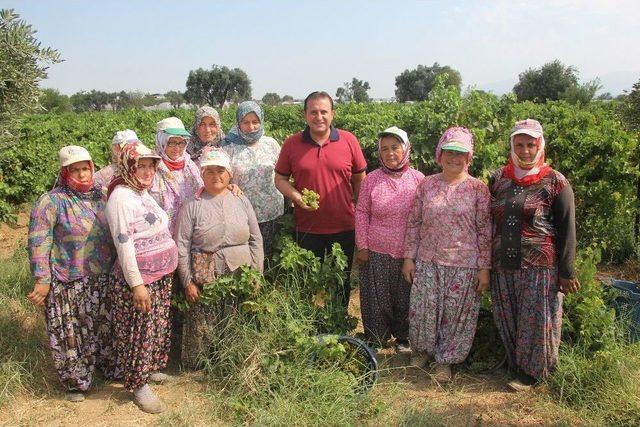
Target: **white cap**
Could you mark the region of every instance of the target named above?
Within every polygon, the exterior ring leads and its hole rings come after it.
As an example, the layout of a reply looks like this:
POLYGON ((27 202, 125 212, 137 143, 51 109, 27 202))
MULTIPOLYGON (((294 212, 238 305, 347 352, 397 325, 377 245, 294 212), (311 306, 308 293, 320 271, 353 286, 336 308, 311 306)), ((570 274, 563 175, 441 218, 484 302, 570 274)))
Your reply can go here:
POLYGON ((124 144, 128 142, 139 141, 137 134, 133 130, 128 129, 116 132, 112 140, 112 145, 120 145, 124 144))
POLYGON ((157 122, 156 129, 157 133, 162 131, 170 135, 174 136, 178 136, 189 137, 190 135, 188 131, 187 132, 183 123, 179 118, 175 117, 169 117, 157 122))
POLYGON ((378 137, 381 138, 385 136, 394 136, 398 138, 403 144, 404 146, 408 141, 408 136, 406 132, 396 126, 393 126, 386 129, 378 134, 378 137))
POLYGON ((59 154, 59 160, 62 167, 65 167, 77 162, 84 161, 93 161, 88 151, 84 147, 71 145, 70 146, 66 146, 60 149, 59 154))
POLYGON ((221 166, 231 173, 231 162, 230 158, 227 153, 220 149, 212 148, 214 149, 205 149, 202 153, 200 159, 200 166, 202 169, 208 166, 221 166))
POLYGON ((161 156, 157 154, 154 150, 152 150, 140 142, 136 142, 135 145, 135 150, 138 155, 139 158, 146 158, 161 159, 161 156))

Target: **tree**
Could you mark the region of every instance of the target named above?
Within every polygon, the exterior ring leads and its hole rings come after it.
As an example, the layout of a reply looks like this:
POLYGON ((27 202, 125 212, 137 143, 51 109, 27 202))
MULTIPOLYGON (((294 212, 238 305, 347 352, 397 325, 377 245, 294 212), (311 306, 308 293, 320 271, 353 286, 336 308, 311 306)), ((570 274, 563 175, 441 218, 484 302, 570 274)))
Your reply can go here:
POLYGON ((336 94, 337 101, 341 103, 350 102, 354 102, 358 103, 369 102, 370 100, 368 93, 367 93, 370 88, 369 83, 354 77, 351 82, 345 82, 343 86, 337 89, 336 94))
POLYGON ((633 130, 640 131, 640 80, 632 86, 632 90, 622 99, 623 115, 628 127, 633 130))
POLYGON ((563 94, 570 91, 578 85, 577 69, 572 66, 566 66, 558 60, 554 60, 537 69, 530 68, 520 74, 518 83, 514 86, 513 90, 517 97, 518 101, 531 101, 543 103, 549 100, 557 100, 561 99, 563 94))
POLYGON ((572 104, 587 104, 593 100, 597 91, 602 88, 600 81, 598 78, 580 85, 576 85, 568 88, 560 94, 560 99, 564 100, 572 104))
POLYGON ((416 69, 412 70, 406 70, 396 77, 396 86, 395 95, 398 102, 415 101, 422 101, 427 99, 429 93, 433 87, 437 76, 441 74, 446 74, 447 78, 445 82, 445 86, 455 86, 459 91, 462 81, 460 73, 456 70, 448 66, 440 66, 436 61, 432 66, 428 67, 423 65, 418 65, 416 69))
POLYGON ((60 93, 58 90, 50 88, 43 89, 39 98, 39 102, 44 111, 50 113, 60 113, 72 111, 72 106, 68 96, 60 93))
POLYGON ((24 114, 37 110, 40 93, 38 86, 39 82, 46 78, 48 65, 61 62, 59 51, 48 47, 43 48, 34 36, 36 31, 16 14, 13 9, 0 9, 0 149, 16 142, 16 129, 19 117, 24 114))
POLYGON ((91 90, 91 92, 82 91, 74 94, 70 97, 70 101, 73 106, 75 112, 96 111, 100 111, 104 109, 107 104, 115 104, 118 94, 111 94, 101 91, 91 90))
POLYGON ((267 93, 263 96, 262 101, 264 104, 271 105, 276 105, 281 104, 282 100, 278 94, 269 92, 270 93, 267 93))
POLYGON ((293 102, 294 100, 295 99, 291 96, 289 95, 285 95, 282 97, 282 101, 283 103, 288 102, 293 102))
POLYGON ((183 92, 175 91, 171 90, 173 91, 166 92, 164 96, 165 100, 171 104, 173 108, 179 108, 184 102, 185 101, 183 92))
POLYGON ((247 99, 251 97, 251 82, 246 73, 242 70, 238 68, 230 69, 225 66, 221 66, 213 65, 211 70, 207 70, 200 68, 190 71, 187 80, 186 85, 187 89, 184 95, 185 99, 192 104, 201 105, 205 104, 223 106, 225 102, 234 99, 247 99))

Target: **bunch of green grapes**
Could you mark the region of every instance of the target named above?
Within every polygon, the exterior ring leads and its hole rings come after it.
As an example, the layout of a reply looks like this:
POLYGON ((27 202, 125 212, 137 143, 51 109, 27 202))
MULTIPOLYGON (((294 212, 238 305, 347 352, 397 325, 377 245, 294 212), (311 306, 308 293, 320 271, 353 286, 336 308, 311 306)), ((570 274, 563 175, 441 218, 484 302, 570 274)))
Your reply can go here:
POLYGON ((306 188, 305 187, 302 191, 302 201, 305 205, 310 207, 315 210, 319 209, 319 205, 320 195, 314 191, 306 188))

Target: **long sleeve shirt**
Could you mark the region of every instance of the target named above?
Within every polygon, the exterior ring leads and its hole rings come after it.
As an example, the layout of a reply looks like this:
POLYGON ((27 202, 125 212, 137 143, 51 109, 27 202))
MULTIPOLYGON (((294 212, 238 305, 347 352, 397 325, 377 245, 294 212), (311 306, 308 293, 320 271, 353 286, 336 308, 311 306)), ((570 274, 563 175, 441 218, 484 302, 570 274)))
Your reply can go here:
POLYGON ((186 287, 191 281, 191 251, 195 250, 214 254, 216 262, 224 263, 230 272, 245 264, 262 271, 264 258, 262 238, 256 217, 249 200, 244 196, 235 196, 229 192, 214 197, 205 191, 199 191, 193 199, 184 204, 180 211, 177 223, 176 238, 179 253, 178 272, 182 285, 186 287))
POLYGON ((557 266, 559 277, 568 279, 575 278, 576 229, 575 224, 575 205, 573 191, 568 181, 561 173, 554 170, 536 183, 526 186, 519 186, 502 174, 500 169, 490 176, 491 206, 493 221, 493 235, 492 246, 494 267, 512 269, 539 267, 553 268, 557 266))
POLYGON ((162 161, 159 162, 153 184, 148 193, 155 199, 158 204, 167 214, 169 218, 169 231, 173 236, 175 229, 175 225, 180 208, 183 203, 193 197, 197 190, 202 187, 203 183, 198 166, 189 157, 185 161, 185 165, 182 169, 171 171, 167 167, 162 161))
POLYGON ((32 275, 37 283, 50 283, 53 278, 63 282, 67 282, 108 272, 112 264, 114 255, 104 210, 105 203, 99 198, 82 198, 67 188, 59 187, 39 197, 31 211, 28 240, 28 249, 32 275))
POLYGON ((441 173, 426 177, 418 187, 412 211, 407 224, 404 257, 449 266, 486 269, 491 268, 491 236, 490 195, 488 187, 478 179, 469 176, 462 182, 450 184, 443 179, 441 173))
POLYGON ((117 253, 118 261, 114 269, 116 274, 121 274, 130 286, 149 284, 176 270, 178 256, 176 245, 168 229, 169 221, 168 216, 146 191, 138 192, 122 184, 114 189, 107 203, 106 210, 106 216, 117 253))
POLYGON ((356 245, 358 249, 367 249, 397 258, 403 258, 405 234, 407 222, 415 198, 417 186, 424 178, 423 173, 411 168, 396 179, 379 168, 366 176, 361 186, 356 209, 355 219, 356 245))

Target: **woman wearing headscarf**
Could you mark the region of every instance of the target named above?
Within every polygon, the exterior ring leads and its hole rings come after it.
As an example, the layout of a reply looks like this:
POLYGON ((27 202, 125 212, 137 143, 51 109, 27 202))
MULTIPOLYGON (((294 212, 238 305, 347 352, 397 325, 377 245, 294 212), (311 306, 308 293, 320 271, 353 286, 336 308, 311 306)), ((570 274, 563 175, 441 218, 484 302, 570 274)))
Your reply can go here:
POLYGON ((198 161, 204 147, 219 147, 224 139, 225 135, 222 129, 220 118, 218 112, 212 107, 206 105, 197 109, 195 116, 195 121, 192 129, 190 138, 186 150, 194 161, 198 161))
POLYGON ((199 169, 185 149, 189 135, 180 119, 173 117, 169 117, 158 122, 156 126, 156 151, 162 157, 158 165, 153 184, 148 193, 155 199, 158 204, 169 216, 169 230, 173 234, 178 213, 182 203, 193 196, 202 185, 202 181, 199 169))
POLYGON ((36 305, 45 307, 45 317, 50 349, 56 371, 61 382, 66 389, 68 399, 75 402, 84 400, 84 393, 90 387, 95 366, 101 359, 98 338, 99 328, 103 326, 104 292, 107 288, 108 274, 114 256, 104 211, 104 201, 99 187, 95 186, 93 178, 94 164, 87 150, 79 146, 66 146, 59 151, 60 169, 56 188, 38 198, 31 212, 28 241, 29 258, 35 283, 33 291, 28 295, 29 300, 36 305))
POLYGON ((118 173, 109 185, 106 215, 117 253, 117 261, 111 275, 109 295, 113 328, 115 361, 112 372, 108 372, 107 376, 113 378, 124 378, 124 387, 133 393, 133 400, 144 412, 157 413, 165 409, 164 404, 151 390, 147 384, 151 374, 166 367, 170 345, 170 332, 169 314, 172 279, 178 258, 176 245, 169 231, 169 219, 167 214, 147 192, 151 186, 160 157, 140 142, 124 144, 118 159, 118 173))
POLYGON ((264 135, 264 120, 261 107, 253 101, 246 101, 239 104, 236 114, 236 123, 229 132, 223 144, 223 148, 231 159, 231 166, 233 175, 232 182, 240 187, 253 206, 260 228, 264 244, 265 258, 271 256, 276 230, 276 220, 284 213, 284 197, 276 188, 274 183, 275 167, 280 151, 280 147, 274 139, 264 135))
POLYGON ((441 383, 451 380, 451 365, 463 362, 469 353, 475 334, 480 304, 480 295, 489 287, 491 228, 489 190, 484 183, 468 174, 468 167, 472 159, 474 143, 471 133, 464 127, 453 127, 446 130, 439 141, 436 150, 436 159, 443 172, 426 177, 418 187, 413 209, 408 221, 405 242, 403 273, 408 282, 412 282, 409 315, 410 328, 409 335, 413 353, 412 364, 421 368, 431 358, 435 359, 435 379, 441 383))
POLYGON ((111 163, 95 173, 94 178, 95 184, 106 192, 108 186, 112 178, 117 172, 117 160, 122 145, 128 142, 137 141, 138 137, 134 131, 127 128, 126 130, 117 132, 112 139, 111 150, 111 163))
POLYGON ((574 261, 576 244, 574 195, 568 179, 545 163, 545 143, 542 126, 537 120, 527 119, 516 123, 511 132, 510 141, 511 150, 507 165, 492 174, 489 181, 493 222, 491 291, 494 317, 508 354, 510 367, 516 376, 508 385, 516 391, 525 390, 550 374, 557 365, 561 331, 563 294, 577 291, 580 285, 575 277, 574 261))
POLYGON ((360 304, 364 329, 367 339, 375 346, 380 346, 394 336, 397 352, 409 352, 408 336, 409 328, 408 316, 409 300, 411 285, 402 277, 403 248, 406 226, 418 185, 425 177, 422 173, 410 167, 410 144, 406 132, 394 126, 385 130, 378 135, 378 154, 380 165, 378 169, 367 175, 361 186, 355 213, 356 253, 356 261, 360 266, 360 304))
POLYGON ((179 215, 176 235, 179 255, 178 274, 183 285, 186 298, 193 305, 185 315, 183 334, 182 357, 183 365, 189 368, 196 368, 200 359, 215 337, 215 333, 220 330, 216 326, 228 313, 228 301, 221 301, 216 307, 205 307, 197 303, 204 284, 214 281, 217 277, 232 272, 242 265, 248 265, 262 272, 264 257, 261 236, 256 217, 250 202, 245 196, 235 196, 228 190, 229 182, 232 176, 230 159, 224 151, 207 147, 203 151, 200 161, 204 186, 199 190, 194 198, 183 205, 179 215))

